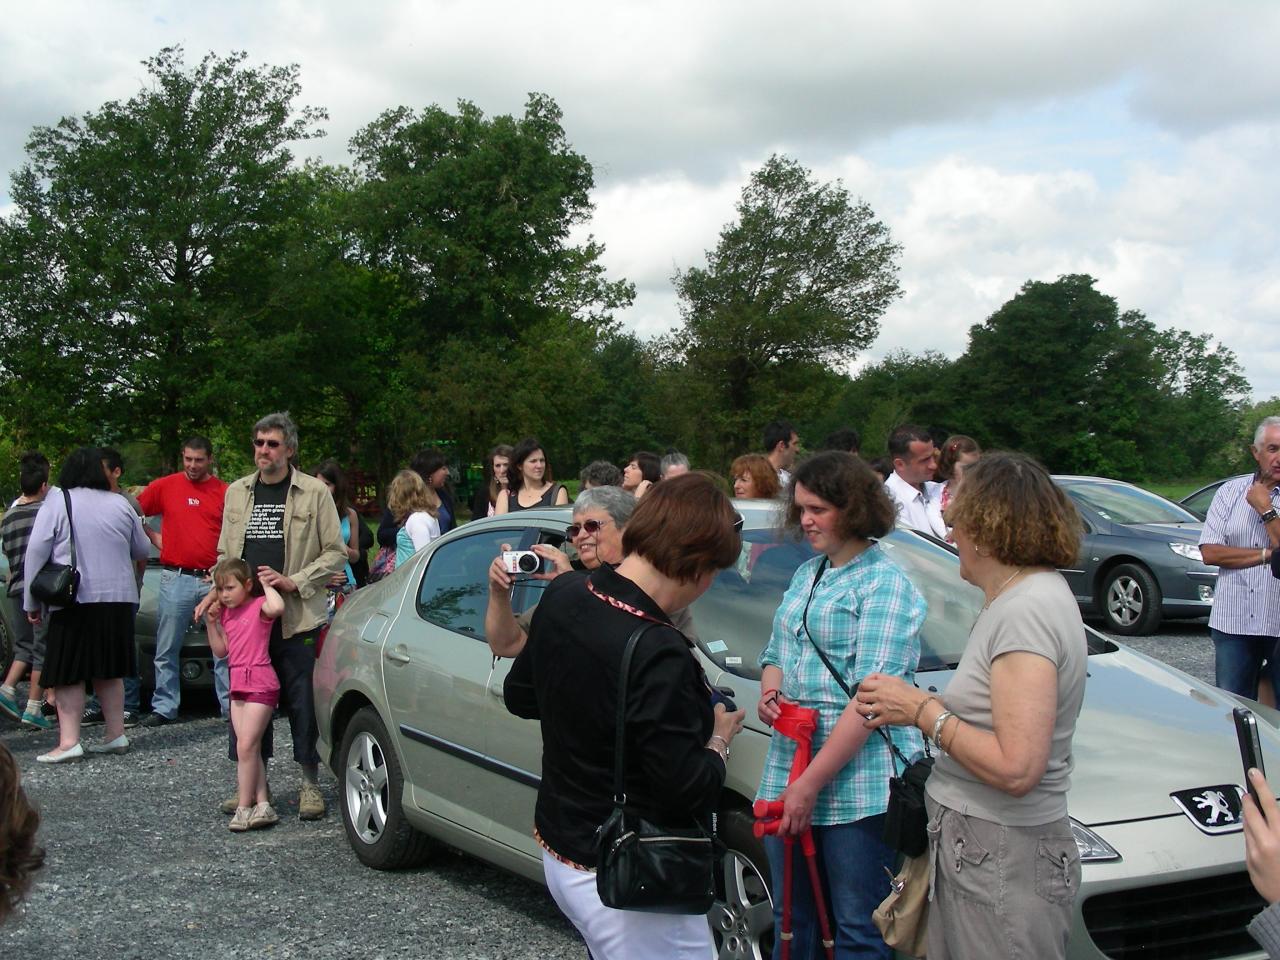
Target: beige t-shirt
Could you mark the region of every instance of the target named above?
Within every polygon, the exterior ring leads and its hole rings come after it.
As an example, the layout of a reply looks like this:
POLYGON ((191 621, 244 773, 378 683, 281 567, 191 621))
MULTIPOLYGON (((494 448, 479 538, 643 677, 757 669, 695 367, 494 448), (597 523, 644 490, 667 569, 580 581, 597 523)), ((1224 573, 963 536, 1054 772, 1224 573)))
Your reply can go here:
POLYGON ((950 757, 939 756, 927 784, 927 793, 937 802, 965 814, 1009 826, 1033 826, 1056 821, 1067 814, 1066 797, 1073 765, 1071 743, 1084 692, 1087 663, 1087 642, 1077 603, 1063 577, 1055 572, 1040 572, 1023 577, 995 600, 976 620, 967 646, 944 696, 946 707, 967 723, 986 731, 992 731, 991 692, 991 664, 1001 654, 1024 651, 1045 657, 1057 667, 1057 710, 1047 767, 1040 783, 1025 796, 1018 798, 979 781, 971 772, 950 757))

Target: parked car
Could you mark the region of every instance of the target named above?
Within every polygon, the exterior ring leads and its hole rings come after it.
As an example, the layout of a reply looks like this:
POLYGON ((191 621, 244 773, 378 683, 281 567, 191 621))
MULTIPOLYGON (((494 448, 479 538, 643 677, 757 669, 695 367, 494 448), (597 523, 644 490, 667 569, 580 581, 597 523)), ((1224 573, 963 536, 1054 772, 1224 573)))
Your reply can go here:
MULTIPOLYGON (((154 661, 158 598, 161 570, 157 551, 153 545, 144 576, 135 628, 139 670, 143 688, 154 689, 154 661)), ((204 624, 201 620, 187 632, 180 655, 180 674, 182 687, 189 689, 213 689, 213 656, 209 648, 204 624)), ((10 606, 6 603, 0 613, 0 662, 6 671, 11 660, 16 625, 12 623, 10 606)), ((8 580, 8 560, 0 552, 0 585, 8 580)), ((147 519, 154 529, 159 529, 159 517, 147 519)))
MULTIPOLYGON (((512 717, 503 706, 503 683, 511 661, 493 659, 483 638, 488 566, 504 542, 523 549, 539 542, 563 546, 570 510, 538 509, 471 522, 434 542, 385 580, 357 592, 339 612, 316 664, 314 680, 321 755, 337 775, 345 837, 357 857, 372 868, 389 869, 421 863, 438 841, 540 882, 544 868, 531 831, 542 753, 539 724, 512 717)), ((1090 655, 1086 696, 1074 743, 1076 766, 1068 805, 1084 867, 1069 953, 1074 960, 1147 956, 1200 958, 1261 957, 1244 927, 1263 905, 1245 873, 1238 813, 1242 773, 1231 714, 1234 697, 1085 629, 1090 655)), ((774 611, 795 569, 812 551, 775 533, 776 508, 758 501, 736 502, 745 519, 743 560, 720 575, 693 608, 699 657, 712 683, 729 688, 746 714, 745 729, 735 740, 717 822, 726 846, 717 901, 708 916, 721 958, 767 958, 774 938, 768 872, 750 811, 771 732, 757 720, 758 656, 768 639, 774 611)), ((945 692, 984 597, 960 578, 955 552, 910 530, 897 530, 881 541, 929 602, 917 682, 925 689, 945 692)), ((1280 752, 1280 713, 1259 706, 1264 752, 1280 752)), ((542 583, 522 582, 512 588, 515 610, 525 610, 541 596, 542 583)))
POLYGON ((1163 619, 1207 617, 1211 609, 1218 570, 1202 561, 1198 543, 1203 524, 1197 517, 1167 499, 1126 482, 1095 477, 1055 476, 1055 481, 1072 497, 1082 516, 1086 529, 1077 566, 1063 571, 1084 614, 1100 616, 1107 630, 1123 635, 1145 635, 1155 632, 1163 619))
POLYGON ((1178 502, 1180 506, 1189 511, 1202 521, 1206 519, 1209 508, 1218 489, 1230 479, 1237 479, 1233 477, 1221 479, 1200 488, 1178 502))

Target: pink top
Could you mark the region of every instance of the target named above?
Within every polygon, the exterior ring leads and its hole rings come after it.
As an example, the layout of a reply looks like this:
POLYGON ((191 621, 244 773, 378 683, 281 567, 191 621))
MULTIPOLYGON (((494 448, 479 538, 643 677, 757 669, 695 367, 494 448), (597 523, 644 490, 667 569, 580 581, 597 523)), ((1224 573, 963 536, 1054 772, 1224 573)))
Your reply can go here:
POLYGON ((233 672, 232 689, 243 692, 268 692, 278 690, 280 685, 269 658, 269 641, 274 619, 263 619, 261 612, 266 597, 255 597, 235 608, 222 608, 221 623, 227 637, 229 664, 233 672))

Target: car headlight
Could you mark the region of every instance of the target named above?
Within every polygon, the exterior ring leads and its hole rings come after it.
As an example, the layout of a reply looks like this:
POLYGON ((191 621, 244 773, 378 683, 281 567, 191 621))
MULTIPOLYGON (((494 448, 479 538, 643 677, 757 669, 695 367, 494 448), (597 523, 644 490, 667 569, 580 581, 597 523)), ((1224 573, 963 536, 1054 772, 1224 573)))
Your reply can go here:
POLYGON ((1194 560, 1199 562, 1203 562, 1201 551, 1198 545, 1184 542, 1171 542, 1169 545, 1171 550, 1175 553, 1185 558, 1194 560))
POLYGON ((1072 817, 1070 821, 1073 837, 1077 845, 1080 856, 1082 862, 1095 862, 1117 860, 1121 859, 1120 855, 1111 845, 1072 817))

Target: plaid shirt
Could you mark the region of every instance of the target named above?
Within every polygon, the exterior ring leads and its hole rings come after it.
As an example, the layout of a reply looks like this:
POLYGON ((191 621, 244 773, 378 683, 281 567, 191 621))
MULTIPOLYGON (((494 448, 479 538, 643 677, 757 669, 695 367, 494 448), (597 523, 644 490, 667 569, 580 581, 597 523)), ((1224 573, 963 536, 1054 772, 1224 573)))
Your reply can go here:
MULTIPOLYGON (((817 643, 850 687, 873 671, 913 680, 920 653, 919 631, 926 614, 926 602, 897 565, 875 543, 849 563, 823 572, 808 610, 807 621, 817 643)), ((782 669, 781 695, 820 712, 812 747, 815 757, 849 701, 809 641, 802 622, 813 581, 824 558, 816 557, 798 567, 775 615, 771 638, 760 658, 761 667, 773 665, 782 669)), ((887 807, 889 778, 895 770, 892 755, 882 737, 874 732, 860 751, 818 794, 811 823, 821 826, 846 823, 883 813, 887 807)), ((776 799, 788 782, 795 744, 783 735, 772 737, 757 798, 776 799)), ((923 748, 922 735, 914 727, 885 728, 908 759, 923 748)))

